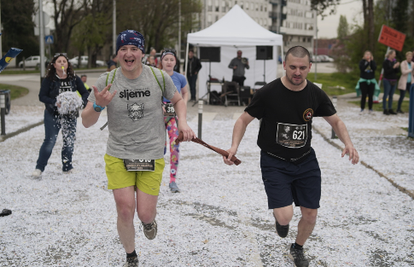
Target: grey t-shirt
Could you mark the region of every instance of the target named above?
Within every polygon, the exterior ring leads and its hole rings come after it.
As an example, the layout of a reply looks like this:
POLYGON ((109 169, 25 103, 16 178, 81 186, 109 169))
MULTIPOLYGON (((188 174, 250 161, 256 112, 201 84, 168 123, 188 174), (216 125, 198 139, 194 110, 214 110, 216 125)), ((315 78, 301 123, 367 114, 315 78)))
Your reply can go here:
MULTIPOLYGON (((159 159, 164 157, 165 131, 164 118, 162 108, 162 96, 168 99, 172 98, 177 90, 169 75, 163 72, 165 83, 165 88, 164 93, 159 86, 164 87, 163 79, 159 69, 153 68, 160 84, 159 85, 150 67, 143 65, 143 70, 140 76, 135 79, 127 79, 122 73, 121 68, 116 69, 115 78, 112 83, 111 92, 117 91, 115 96, 107 107, 109 136, 107 144, 107 149, 106 153, 111 156, 123 159, 159 159)), ((106 87, 107 73, 103 73, 97 80, 96 85, 98 91, 102 91, 106 87)), ((87 99, 94 103, 95 99, 93 90, 87 99)), ((114 70, 109 75, 107 84, 111 83, 114 70)))
POLYGON ((249 69, 249 65, 245 64, 243 64, 242 60, 236 57, 237 58, 233 58, 228 67, 233 69, 233 76, 237 76, 240 77, 244 76, 245 72, 245 68, 248 69, 249 69), (232 68, 235 66, 237 66, 237 68, 235 69, 232 68))

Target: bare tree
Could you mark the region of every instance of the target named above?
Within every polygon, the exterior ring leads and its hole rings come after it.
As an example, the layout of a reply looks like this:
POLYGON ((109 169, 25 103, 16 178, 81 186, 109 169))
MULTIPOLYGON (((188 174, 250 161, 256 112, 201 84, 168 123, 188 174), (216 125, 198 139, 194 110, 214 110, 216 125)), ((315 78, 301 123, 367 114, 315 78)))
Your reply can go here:
POLYGON ((53 5, 53 18, 55 26, 55 33, 54 52, 67 52, 70 42, 70 38, 73 32, 74 27, 81 22, 86 15, 84 11, 88 1, 86 0, 50 0, 53 5))

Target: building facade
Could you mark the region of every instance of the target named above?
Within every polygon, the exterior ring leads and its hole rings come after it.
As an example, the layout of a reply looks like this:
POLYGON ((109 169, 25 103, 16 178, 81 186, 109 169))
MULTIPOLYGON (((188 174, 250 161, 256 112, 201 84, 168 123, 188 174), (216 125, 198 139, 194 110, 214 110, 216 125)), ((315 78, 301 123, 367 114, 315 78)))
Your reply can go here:
POLYGON ((269 12, 272 6, 268 0, 247 0, 249 1, 241 0, 203 0, 203 10, 200 16, 200 30, 206 28, 210 26, 217 21, 227 13, 233 6, 237 4, 253 19, 260 25, 267 29, 269 29, 271 25, 271 19, 269 16, 269 12))
POLYGON ((300 45, 306 48, 310 51, 314 51, 314 37, 316 36, 317 20, 316 12, 311 10, 311 5, 310 0, 221 0, 203 0, 203 10, 199 17, 200 26, 196 31, 204 29, 210 26, 226 14, 233 6, 237 4, 253 19, 261 26, 273 32, 283 35, 284 47, 284 53, 292 46, 300 45))
POLYGON ((273 6, 272 9, 279 15, 278 19, 274 20, 271 30, 280 30, 275 32, 283 35, 285 53, 290 47, 300 45, 306 48, 310 51, 313 51, 314 43, 314 37, 316 36, 317 22, 317 18, 316 11, 311 10, 311 5, 310 0, 270 0, 273 6))

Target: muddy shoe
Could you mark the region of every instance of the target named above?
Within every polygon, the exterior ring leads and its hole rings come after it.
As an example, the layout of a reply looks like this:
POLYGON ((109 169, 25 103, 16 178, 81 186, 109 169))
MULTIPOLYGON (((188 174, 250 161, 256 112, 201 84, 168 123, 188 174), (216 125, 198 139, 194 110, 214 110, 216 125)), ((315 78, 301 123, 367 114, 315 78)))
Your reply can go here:
POLYGON ((289 229, 289 224, 283 226, 278 223, 276 219, 276 230, 278 235, 283 238, 287 236, 289 229))
POLYGON ((147 224, 142 223, 143 227, 143 231, 145 236, 150 240, 154 239, 156 237, 157 233, 157 224, 155 220, 151 223, 147 224))
POLYGON ((125 267, 138 267, 139 262, 137 257, 133 257, 135 258, 128 258, 124 265, 122 266, 125 267))
POLYGON ((171 182, 169 185, 169 187, 172 193, 180 193, 180 191, 176 183, 175 182, 171 182))
POLYGON ((289 249, 289 255, 288 253, 289 258, 293 261, 296 267, 307 267, 309 266, 309 262, 307 258, 305 256, 303 252, 303 249, 300 249, 294 248, 294 244, 292 244, 289 249))

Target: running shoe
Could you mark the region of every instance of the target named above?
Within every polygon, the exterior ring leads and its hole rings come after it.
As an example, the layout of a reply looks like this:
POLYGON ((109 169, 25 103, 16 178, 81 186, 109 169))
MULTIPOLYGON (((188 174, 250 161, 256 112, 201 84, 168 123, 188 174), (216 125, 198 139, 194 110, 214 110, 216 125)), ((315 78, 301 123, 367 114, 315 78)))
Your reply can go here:
POLYGON ((276 230, 279 236, 283 238, 285 238, 287 236, 289 229, 289 224, 283 226, 278 223, 276 219, 276 230))
POLYGON ((127 260, 123 266, 124 267, 136 267, 140 266, 138 264, 139 262, 137 257, 133 257, 135 258, 127 258, 127 260))
POLYGON ((169 185, 169 187, 172 193, 180 193, 180 191, 176 183, 177 182, 171 182, 169 185))
POLYGON ((35 171, 33 171, 32 176, 32 177, 37 178, 38 178, 42 175, 42 171, 39 169, 35 169, 35 171))
POLYGON ((144 224, 142 221, 144 235, 150 240, 154 239, 156 237, 157 233, 157 224, 155 220, 151 223, 148 224, 144 224))
POLYGON ((306 258, 304 254, 303 249, 300 249, 294 248, 294 244, 291 244, 290 248, 289 249, 289 255, 288 253, 289 258, 293 261, 296 267, 307 267, 309 266, 309 262, 307 258, 306 258))

